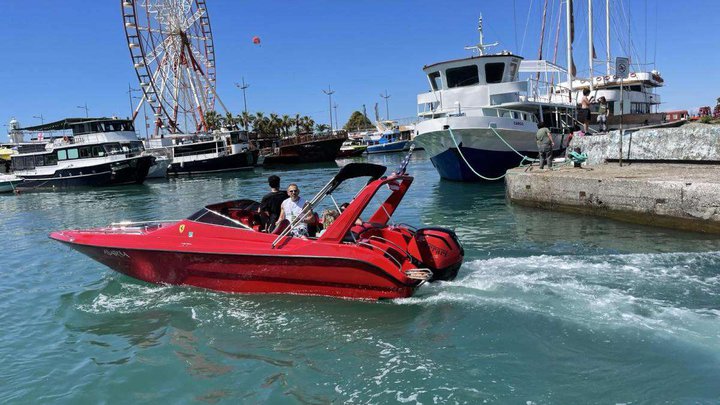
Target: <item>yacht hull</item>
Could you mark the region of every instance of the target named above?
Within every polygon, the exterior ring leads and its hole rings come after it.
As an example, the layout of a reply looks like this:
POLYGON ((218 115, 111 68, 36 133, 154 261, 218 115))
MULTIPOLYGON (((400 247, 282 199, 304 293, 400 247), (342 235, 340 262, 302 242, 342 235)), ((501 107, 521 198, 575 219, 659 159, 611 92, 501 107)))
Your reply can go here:
POLYGON ((99 165, 61 169, 50 175, 31 175, 17 174, 24 180, 15 187, 20 190, 37 189, 50 189, 80 187, 97 187, 114 186, 130 184, 142 184, 146 178, 149 170, 155 160, 153 156, 140 156, 133 158, 100 164, 99 165))
POLYGON ((217 157, 210 157, 203 159, 180 161, 176 158, 167 168, 167 176, 174 176, 213 173, 243 170, 252 170, 257 160, 258 150, 253 150, 217 157))
POLYGON ((368 146, 367 151, 368 154, 384 153, 401 152, 408 149, 409 141, 404 140, 402 141, 388 142, 388 143, 373 145, 368 146))
MULTIPOLYGON (((525 158, 537 158, 538 152, 535 137, 537 127, 534 122, 493 117, 468 117, 462 116, 423 121, 417 124, 418 135, 414 138, 414 142, 423 147, 440 176, 444 179, 455 181, 470 182, 499 180, 508 169, 519 166, 525 158), (452 135, 449 130, 444 128, 452 128, 452 135), (492 124, 497 128, 490 128, 492 124)), ((562 136, 555 134, 555 152, 560 149, 563 141, 562 136)))

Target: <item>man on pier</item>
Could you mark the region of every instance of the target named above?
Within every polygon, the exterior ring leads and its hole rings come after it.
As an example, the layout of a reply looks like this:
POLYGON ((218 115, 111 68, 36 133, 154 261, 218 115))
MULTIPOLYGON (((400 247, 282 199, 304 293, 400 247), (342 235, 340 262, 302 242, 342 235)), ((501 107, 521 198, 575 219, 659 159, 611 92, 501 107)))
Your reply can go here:
POLYGON ((549 129, 548 129, 543 121, 538 124, 538 130, 536 134, 536 140, 539 152, 540 165, 540 169, 543 171, 546 161, 550 170, 552 167, 552 153, 554 145, 554 141, 551 134, 549 129))

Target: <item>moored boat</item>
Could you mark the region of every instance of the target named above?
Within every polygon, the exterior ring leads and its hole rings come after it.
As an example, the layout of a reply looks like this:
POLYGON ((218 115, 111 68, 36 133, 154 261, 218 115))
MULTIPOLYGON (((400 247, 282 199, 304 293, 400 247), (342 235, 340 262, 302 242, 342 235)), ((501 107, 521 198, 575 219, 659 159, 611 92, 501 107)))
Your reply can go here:
POLYGON ((261 231, 266 220, 257 212, 258 203, 250 200, 238 200, 209 205, 184 220, 168 222, 120 223, 103 228, 53 232, 50 237, 117 271, 147 282, 188 285, 228 292, 247 293, 282 293, 333 296, 362 299, 398 298, 411 296, 425 281, 450 280, 456 276, 465 254, 453 231, 440 228, 415 228, 401 224, 390 224, 391 217, 414 179, 404 172, 407 160, 398 172, 385 177, 385 166, 363 163, 352 163, 343 167, 335 177, 309 202, 304 211, 291 223, 284 220, 271 234, 261 231), (340 215, 319 237, 294 237, 291 232, 306 216, 347 179, 370 177, 369 181, 340 215), (356 222, 364 209, 379 198, 381 206, 359 226, 356 222))
POLYGON ((49 142, 22 143, 17 145, 18 153, 11 156, 11 167, 13 174, 23 179, 23 182, 17 185, 17 189, 52 189, 72 187, 96 187, 143 183, 155 158, 145 154, 143 144, 137 137, 131 120, 112 118, 69 118, 63 120, 38 126, 19 129, 21 131, 41 131, 61 134, 50 138, 49 142))
POLYGON ((466 48, 476 51, 477 55, 466 58, 435 63, 424 67, 431 90, 417 96, 419 122, 415 124, 416 134, 413 141, 424 148, 434 166, 442 178, 457 181, 495 181, 501 179, 507 170, 539 155, 535 136, 541 119, 552 130, 556 152, 562 148, 562 128, 569 126, 575 107, 569 100, 569 90, 564 94, 551 94, 548 76, 563 72, 562 68, 545 61, 524 61, 522 57, 504 51, 496 54, 485 54, 485 49, 490 46, 482 43, 482 19, 480 25, 480 44, 466 48), (525 73, 541 73, 545 75, 544 82, 532 77, 522 81, 519 76, 521 71, 525 73))
POLYGON ((256 165, 258 157, 258 150, 250 148, 246 132, 237 130, 230 131, 220 131, 207 134, 175 134, 148 140, 148 152, 157 156, 164 156, 160 164, 166 166, 156 168, 153 172, 153 177, 160 177, 164 168, 167 176, 195 175, 200 174, 217 173, 242 170, 250 170, 256 165))
POLYGON ((359 156, 366 152, 368 147, 367 145, 363 145, 360 141, 356 140, 346 140, 341 146, 337 155, 338 158, 354 157, 359 156))
POLYGON ((12 175, 0 174, 0 193, 11 192, 15 191, 16 187, 22 180, 21 178, 12 175))
POLYGON ((343 133, 320 135, 301 135, 287 138, 280 140, 278 145, 271 153, 264 156, 263 166, 269 166, 281 164, 295 164, 325 162, 331 162, 335 160, 342 145, 347 139, 347 134, 343 133))

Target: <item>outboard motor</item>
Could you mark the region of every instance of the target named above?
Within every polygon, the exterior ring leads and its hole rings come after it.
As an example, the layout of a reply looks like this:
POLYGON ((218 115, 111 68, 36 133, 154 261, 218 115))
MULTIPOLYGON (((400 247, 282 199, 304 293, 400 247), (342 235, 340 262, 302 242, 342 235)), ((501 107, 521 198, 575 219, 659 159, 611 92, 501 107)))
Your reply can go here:
POLYGON ((455 279, 464 258, 464 250, 454 232, 448 229, 435 227, 418 229, 408 244, 408 252, 418 265, 428 268, 433 272, 433 276, 429 281, 435 281, 440 280, 447 281, 455 279))

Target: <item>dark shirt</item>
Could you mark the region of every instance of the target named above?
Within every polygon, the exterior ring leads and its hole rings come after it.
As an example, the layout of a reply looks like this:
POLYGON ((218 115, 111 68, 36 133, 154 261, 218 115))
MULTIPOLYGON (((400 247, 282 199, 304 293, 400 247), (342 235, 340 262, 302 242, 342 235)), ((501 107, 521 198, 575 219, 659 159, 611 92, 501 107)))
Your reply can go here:
POLYGON ((271 192, 265 195, 262 199, 260 205, 260 210, 263 212, 267 212, 270 218, 270 223, 273 224, 277 221, 281 210, 281 204, 285 199, 289 198, 287 192, 283 191, 278 191, 274 192, 271 192))

